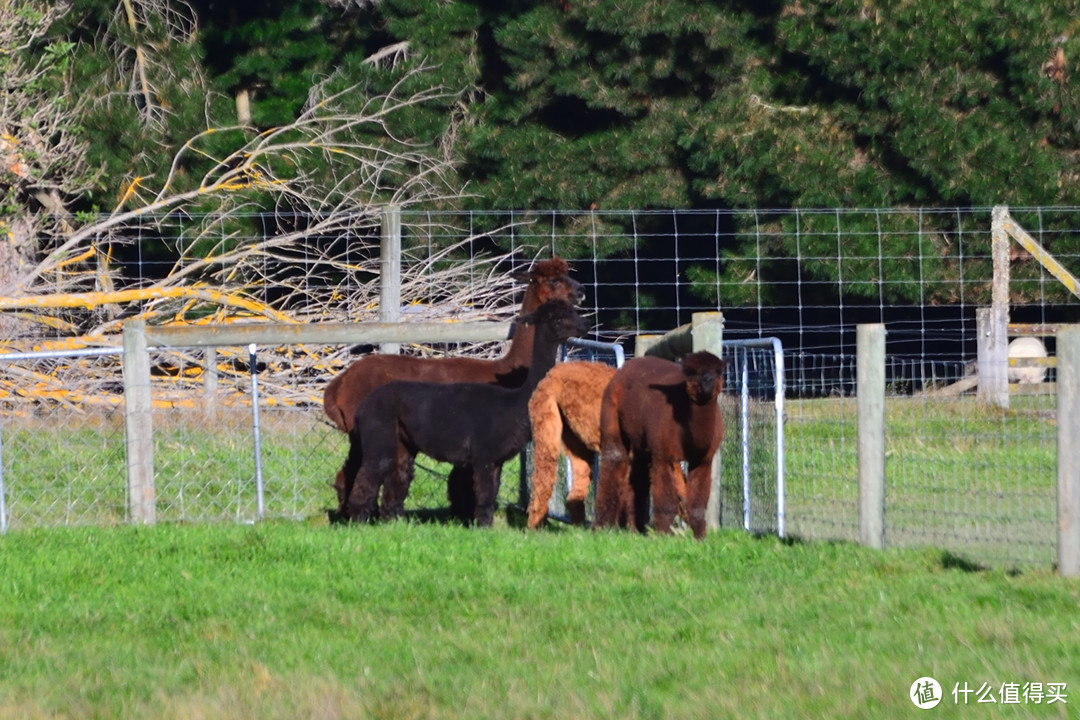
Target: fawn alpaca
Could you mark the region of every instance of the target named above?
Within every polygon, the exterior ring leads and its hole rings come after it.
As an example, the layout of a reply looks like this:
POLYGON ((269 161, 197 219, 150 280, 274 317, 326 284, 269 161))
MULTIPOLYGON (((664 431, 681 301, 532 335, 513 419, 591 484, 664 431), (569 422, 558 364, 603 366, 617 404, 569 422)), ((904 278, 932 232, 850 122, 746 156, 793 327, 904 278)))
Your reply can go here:
POLYGON ((566 508, 573 524, 585 524, 585 504, 591 483, 591 466, 600 447, 600 426, 601 404, 604 391, 617 369, 602 363, 575 361, 556 365, 538 385, 529 402, 529 412, 532 429, 533 453, 532 489, 528 512, 528 528, 537 528, 546 520, 548 504, 557 480, 560 447, 570 460, 573 482, 566 499, 566 508))

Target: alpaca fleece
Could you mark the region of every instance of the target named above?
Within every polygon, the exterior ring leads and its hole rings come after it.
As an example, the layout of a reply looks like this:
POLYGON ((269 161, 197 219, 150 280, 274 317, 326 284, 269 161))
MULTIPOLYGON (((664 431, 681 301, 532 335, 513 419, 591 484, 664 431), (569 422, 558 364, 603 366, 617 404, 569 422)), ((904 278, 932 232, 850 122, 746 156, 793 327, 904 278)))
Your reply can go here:
MULTIPOLYGON (((519 324, 506 354, 495 360, 465 357, 435 358, 395 355, 368 355, 354 362, 331 380, 324 391, 323 410, 340 431, 347 433, 351 430, 357 408, 375 389, 395 380, 447 383, 464 382, 493 383, 510 388, 521 386, 527 374, 535 335, 534 327, 519 324)), ((583 299, 580 283, 568 276, 570 268, 565 259, 555 257, 534 264, 516 278, 527 283, 519 316, 534 312, 546 301, 557 299, 576 305, 583 299)), ((463 520, 471 518, 475 502, 472 493, 471 471, 466 467, 455 467, 451 472, 448 493, 452 513, 463 520)), ((345 504, 352 490, 352 480, 339 470, 335 479, 334 486, 338 499, 338 509, 329 513, 332 521, 345 519, 345 504)))
POLYGON ((596 500, 596 526, 632 527, 645 532, 651 492, 653 528, 658 532, 670 533, 675 514, 683 514, 697 540, 706 534, 705 514, 711 489, 711 464, 723 438, 724 424, 717 399, 723 387, 724 361, 705 351, 687 355, 678 363, 652 357, 630 359, 615 374, 605 390, 602 401, 600 429, 601 467, 596 500), (680 464, 686 461, 689 475, 684 478, 680 464))
POLYGON ((567 511, 574 524, 585 524, 585 505, 591 481, 591 466, 600 447, 600 426, 601 404, 604 391, 616 371, 614 367, 602 363, 574 361, 556 365, 538 385, 529 402, 529 413, 532 430, 533 454, 532 488, 528 512, 528 528, 538 528, 546 520, 548 504, 557 480, 560 451, 571 460, 572 484, 566 500, 567 511))
POLYGON ((501 464, 522 450, 530 437, 527 403, 537 384, 555 363, 559 345, 574 336, 583 334, 588 328, 571 304, 558 300, 551 300, 520 320, 536 329, 529 371, 522 386, 512 389, 484 383, 443 383, 394 381, 374 390, 357 408, 350 434, 350 451, 345 466, 345 477, 354 480, 345 508, 349 519, 362 522, 379 517, 392 518, 400 515, 411 482, 414 458, 418 452, 441 461, 472 467, 475 506, 473 519, 479 526, 492 524, 501 464), (379 488, 383 488, 382 510, 377 506, 379 488))

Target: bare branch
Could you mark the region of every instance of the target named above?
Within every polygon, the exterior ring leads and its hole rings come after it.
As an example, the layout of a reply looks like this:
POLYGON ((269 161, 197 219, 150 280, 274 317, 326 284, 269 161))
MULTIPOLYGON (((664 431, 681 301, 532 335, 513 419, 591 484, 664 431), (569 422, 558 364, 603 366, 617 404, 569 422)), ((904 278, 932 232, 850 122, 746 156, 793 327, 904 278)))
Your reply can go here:
MULTIPOLYGON (((354 320, 366 317, 377 294, 379 209, 384 205, 444 207, 458 200, 450 154, 439 143, 421 144, 394 132, 396 116, 424 103, 450 104, 454 97, 438 86, 405 92, 428 68, 420 67, 401 74, 388 92, 365 98, 359 85, 343 87, 338 77, 328 78, 311 89, 307 105, 294 123, 256 135, 237 127, 208 129, 188 140, 174 157, 165 179, 135 178, 114 212, 72 232, 34 263, 19 268, 16 294, 0 303, 0 311, 36 314, 40 323, 54 323, 61 308, 89 338, 115 330, 116 320, 99 312, 106 305, 140 305, 142 317, 164 321, 212 311, 215 317, 252 316, 295 319, 354 320), (164 237, 176 237, 178 259, 168 276, 149 285, 127 288, 102 269, 102 251, 150 223, 164 237), (274 230, 251 236, 251 216, 276 217, 274 230), (189 168, 211 161, 195 187, 179 189, 189 168), (210 154, 224 132, 239 142, 223 156, 210 154), (206 207, 209 200, 216 212, 192 212, 187 208, 206 207)), ((402 298, 415 311, 444 316, 505 313, 507 288, 499 282, 475 282, 488 271, 484 262, 450 263, 451 254, 467 254, 473 239, 459 229, 442 229, 439 234, 464 238, 455 246, 408 263, 402 298)), ((416 228, 418 234, 435 228, 416 228)))

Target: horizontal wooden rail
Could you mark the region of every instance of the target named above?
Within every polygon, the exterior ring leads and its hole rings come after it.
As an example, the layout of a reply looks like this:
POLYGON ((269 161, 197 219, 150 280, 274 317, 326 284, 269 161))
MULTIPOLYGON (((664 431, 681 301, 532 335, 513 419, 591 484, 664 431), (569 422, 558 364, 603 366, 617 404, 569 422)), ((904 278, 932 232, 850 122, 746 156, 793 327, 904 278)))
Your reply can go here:
POLYGON ((1060 326, 1055 324, 1034 324, 1010 323, 1008 326, 1008 332, 1009 336, 1053 336, 1057 334, 1060 326))
POLYGON ((469 321, 465 322, 366 323, 275 324, 254 323, 213 326, 148 326, 145 331, 148 345, 152 347, 225 347, 229 346, 295 344, 348 344, 491 342, 507 340, 510 332, 511 322, 469 321))

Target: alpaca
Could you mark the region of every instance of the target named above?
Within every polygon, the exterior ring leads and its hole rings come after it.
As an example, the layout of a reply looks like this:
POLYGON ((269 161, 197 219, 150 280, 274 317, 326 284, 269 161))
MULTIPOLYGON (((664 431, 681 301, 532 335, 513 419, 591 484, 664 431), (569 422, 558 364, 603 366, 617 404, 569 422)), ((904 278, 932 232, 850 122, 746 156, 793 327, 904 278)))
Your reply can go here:
POLYGON ((345 464, 345 476, 354 482, 345 507, 349 519, 357 521, 400 516, 411 479, 415 455, 421 452, 433 459, 472 467, 475 504, 473 519, 478 526, 492 525, 502 464, 523 449, 530 436, 527 402, 537 384, 554 365, 559 345, 572 337, 584 334, 588 326, 571 304, 561 300, 551 300, 519 321, 535 329, 531 360, 524 384, 512 389, 493 384, 471 382, 449 383, 394 381, 375 389, 357 408, 350 433, 350 452, 345 464), (381 514, 378 505, 379 487, 383 493, 381 514))
POLYGON ((532 428, 533 456, 532 488, 528 512, 528 528, 536 529, 546 520, 548 504, 558 475, 560 448, 571 461, 572 485, 566 500, 567 511, 574 524, 585 524, 585 504, 591 481, 591 466, 600 447, 600 409, 604 390, 616 371, 614 367, 602 363, 573 361, 556 365, 538 385, 529 402, 529 415, 532 428))
MULTIPOLYGON (((358 406, 374 389, 391 381, 402 380, 449 383, 456 382, 494 383, 509 388, 520 386, 526 376, 534 340, 535 328, 518 323, 509 348, 502 357, 494 360, 466 357, 439 358, 393 355, 369 355, 355 361, 330 381, 324 392, 324 411, 340 431, 349 433, 358 406)), ((580 283, 568 277, 569 265, 563 258, 555 257, 537 263, 516 278, 527 282, 520 310, 521 315, 532 313, 548 300, 560 299, 576 305, 584 299, 580 283)), ((474 500, 471 495, 472 482, 468 468, 455 467, 451 473, 448 492, 452 514, 464 520, 472 516, 474 500)), ((351 479, 339 471, 333 484, 338 496, 338 509, 329 513, 331 521, 343 519, 343 511, 351 490, 351 479)))
POLYGON ((633 358, 617 371, 603 394, 600 425, 601 467, 596 500, 596 526, 633 526, 643 533, 647 522, 650 489, 652 497, 653 526, 657 532, 670 533, 674 516, 681 511, 697 540, 706 534, 706 509, 711 489, 711 463, 723 438, 724 425, 717 398, 722 388, 725 362, 708 351, 689 354, 677 363, 653 357, 633 358), (688 463, 689 478, 682 478, 681 461, 688 463))

